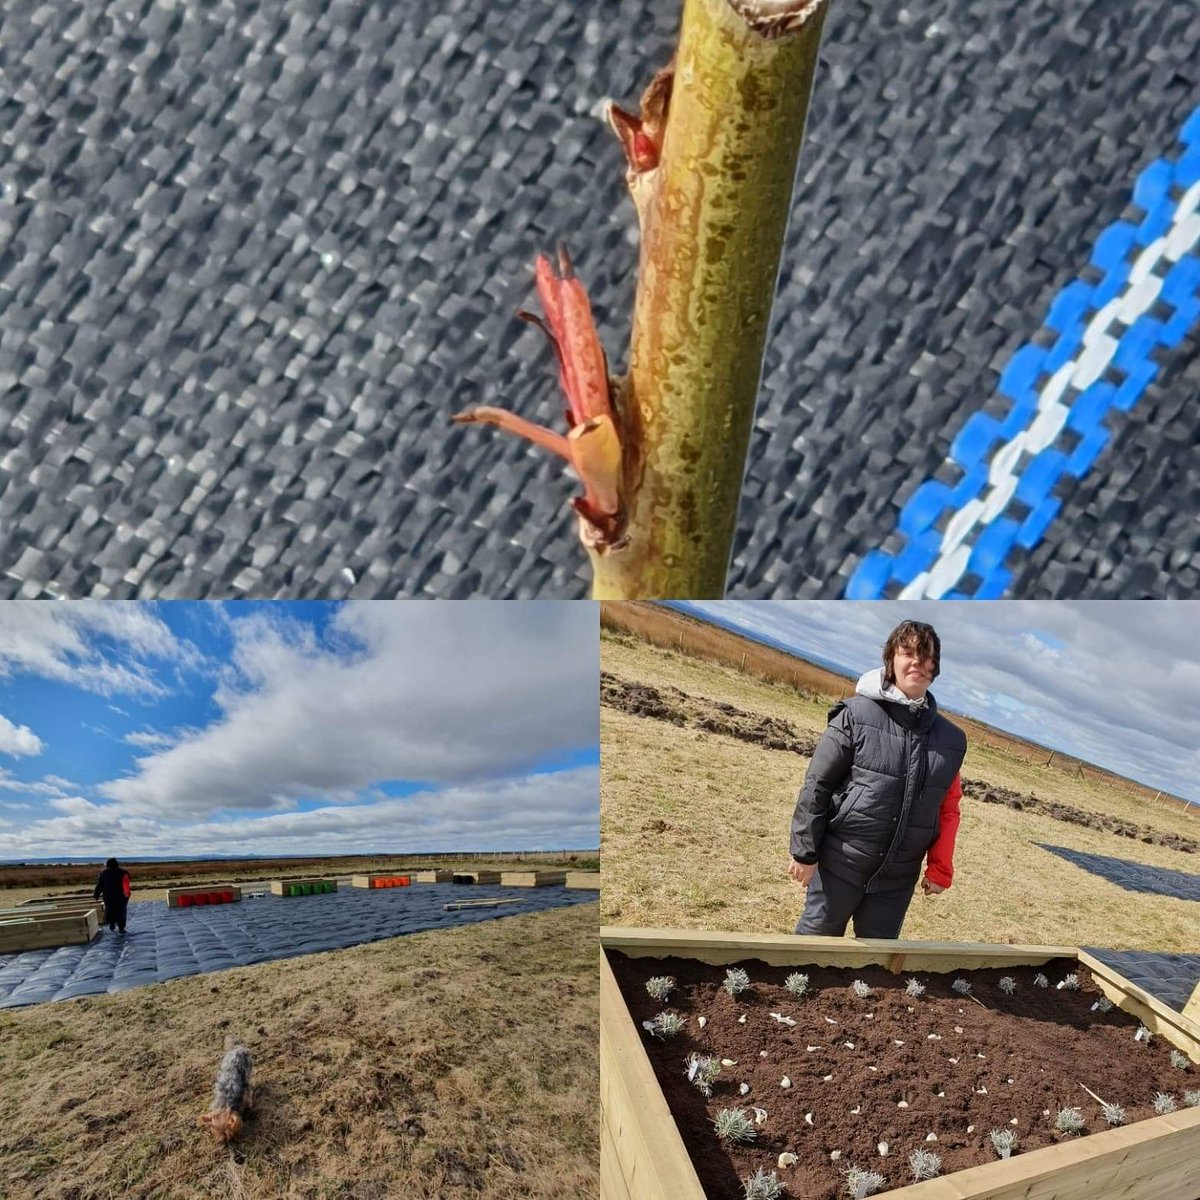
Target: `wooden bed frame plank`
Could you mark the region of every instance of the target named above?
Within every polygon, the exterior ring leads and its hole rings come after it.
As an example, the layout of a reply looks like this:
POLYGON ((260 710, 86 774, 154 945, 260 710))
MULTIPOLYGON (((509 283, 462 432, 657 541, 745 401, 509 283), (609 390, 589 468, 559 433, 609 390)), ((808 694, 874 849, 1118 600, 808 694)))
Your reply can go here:
POLYGON ((1073 947, 971 944, 767 934, 741 935, 720 932, 602 927, 600 933, 603 945, 635 957, 661 957, 677 955, 717 966, 754 958, 776 967, 797 964, 857 967, 879 964, 898 974, 907 971, 947 972, 958 969, 1036 965, 1057 957, 1076 958, 1078 951, 1073 947))
POLYGON ((625 1005, 607 958, 602 952, 600 996, 602 1118, 607 1121, 609 1154, 605 1155, 603 1138, 601 1174, 614 1172, 625 1181, 628 1200, 705 1200, 702 1188, 625 1005))
MULTIPOLYGON (((880 1194, 878 1200, 1105 1200, 1185 1200, 1200 1161, 1200 1109, 1190 1108, 993 1162, 880 1194)), ((683 957, 715 965, 757 959, 772 965, 886 966, 893 971, 935 971, 1040 964, 1054 958, 1074 958, 1090 970, 1111 1000, 1200 1061, 1200 1026, 1156 1000, 1108 966, 1077 948, 911 942, 601 927, 601 947, 635 957, 683 957)), ((602 1194, 621 1200, 704 1200, 704 1194, 604 952, 601 958, 601 1178, 611 1181, 602 1194)))

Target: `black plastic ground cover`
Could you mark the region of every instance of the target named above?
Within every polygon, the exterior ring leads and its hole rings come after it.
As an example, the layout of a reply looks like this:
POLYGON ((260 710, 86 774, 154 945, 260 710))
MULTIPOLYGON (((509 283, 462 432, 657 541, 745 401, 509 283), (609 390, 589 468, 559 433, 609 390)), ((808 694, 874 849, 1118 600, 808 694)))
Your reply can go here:
POLYGON ((1068 848, 1039 843, 1042 848, 1091 873, 1128 890, 1200 902, 1200 875, 1151 866, 1122 859, 1086 853, 1068 848))
POLYGON ((173 910, 164 902, 140 902, 129 905, 126 935, 105 930, 91 943, 0 956, 0 1008, 120 991, 169 979, 327 951, 426 930, 454 928, 500 918, 596 901, 596 891, 560 887, 518 888, 478 885, 468 888, 448 884, 386 889, 344 888, 336 893, 298 897, 248 896, 238 903, 173 910), (519 904, 445 912, 445 903, 488 898, 517 899, 519 904))
POLYGON ((1166 953, 1142 950, 1122 950, 1106 948, 1087 947, 1088 952, 1115 969, 1127 979, 1175 1010, 1181 1011, 1200 982, 1200 954, 1166 953))
MULTIPOLYGON (((437 7, 344 0, 9 0, 0 27, 0 596, 582 596, 587 576, 565 501, 578 489, 547 456, 480 428, 449 429, 448 414, 474 403, 504 404, 551 424, 563 409, 549 348, 512 313, 532 301, 532 257, 565 239, 589 289, 613 367, 623 368, 636 257, 634 212, 623 187, 619 147, 596 115, 603 96, 631 102, 673 49, 679 0, 448 0, 437 7)), ((936 476, 968 415, 992 411, 1000 366, 1041 328, 1052 298, 1084 269, 1096 235, 1126 214, 1137 173, 1170 150, 1200 95, 1200 7, 1191 0, 835 0, 828 18, 737 532, 731 596, 836 597, 869 550, 895 548, 899 511, 922 481, 936 476)), ((1197 592, 1200 466, 1193 409, 1200 378, 1194 328, 1132 411, 1112 419, 1110 443, 1084 480, 1061 487, 1063 509, 1034 550, 1015 563, 1012 594, 1034 597, 1188 596, 1197 592)))

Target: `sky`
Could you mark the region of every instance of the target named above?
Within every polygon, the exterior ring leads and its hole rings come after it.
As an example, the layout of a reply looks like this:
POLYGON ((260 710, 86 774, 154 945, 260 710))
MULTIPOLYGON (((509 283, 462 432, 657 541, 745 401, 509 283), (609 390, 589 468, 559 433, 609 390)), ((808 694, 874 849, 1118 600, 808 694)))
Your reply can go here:
POLYGON ((137 856, 353 853, 522 849, 593 849, 599 845, 598 618, 592 603, 535 602, 25 602, 0 604, 0 861, 60 856, 137 856))
POLYGON ((931 689, 939 705, 1200 804, 1200 601, 1052 601, 928 602, 696 602, 676 606, 856 676, 881 664, 881 649, 891 629, 905 618, 928 622, 938 631, 942 646, 941 674, 931 689))

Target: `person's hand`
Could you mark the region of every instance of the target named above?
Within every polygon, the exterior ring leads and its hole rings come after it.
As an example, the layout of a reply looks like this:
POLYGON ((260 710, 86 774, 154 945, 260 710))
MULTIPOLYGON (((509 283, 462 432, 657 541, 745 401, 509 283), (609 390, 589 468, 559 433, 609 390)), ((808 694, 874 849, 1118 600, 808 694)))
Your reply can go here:
POLYGON ((943 892, 947 889, 943 886, 936 883, 931 880, 926 876, 922 881, 921 885, 923 892, 927 895, 935 895, 943 892))
POLYGON ((816 870, 817 864, 802 864, 790 858, 788 868, 788 873, 790 878, 805 888, 808 887, 816 870))

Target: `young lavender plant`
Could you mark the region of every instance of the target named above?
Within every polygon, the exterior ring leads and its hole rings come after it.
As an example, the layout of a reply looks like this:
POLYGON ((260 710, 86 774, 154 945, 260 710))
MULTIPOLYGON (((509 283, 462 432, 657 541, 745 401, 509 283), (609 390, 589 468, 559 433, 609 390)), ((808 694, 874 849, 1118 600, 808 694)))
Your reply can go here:
POLYGON ((916 1149, 910 1156, 909 1162, 915 1181, 920 1181, 935 1178, 941 1171, 941 1158, 937 1154, 925 1149, 916 1149))
POLYGON ((858 998, 865 998, 871 995, 871 988, 864 981, 855 979, 851 985, 851 989, 858 998))
POLYGON ((1034 982, 1035 986, 1042 988, 1047 988, 1049 983, 1048 979, 1044 974, 1039 972, 1035 977, 1034 982))
POLYGON ((952 983, 952 990, 961 995, 970 995, 972 990, 970 982, 963 978, 957 978, 952 983))
POLYGON ((1018 1143, 1016 1133, 1011 1129, 994 1129, 990 1131, 990 1139, 999 1159, 1008 1159, 1018 1143))
POLYGON ((1120 1105, 1113 1103, 1103 1103, 1101 1110, 1102 1114, 1106 1122, 1111 1125, 1121 1125, 1125 1123, 1126 1115, 1125 1109, 1120 1105))
POLYGON ((1149 1044, 1153 1036, 1152 1032, 1145 1025, 1139 1025, 1134 1035, 1134 1040, 1149 1044))
POLYGON ((793 996, 799 998, 807 994, 809 989, 809 978, 807 974, 795 972, 788 976, 785 982, 785 988, 793 996))
POLYGON ((749 976, 745 970, 740 968, 727 969, 725 981, 723 985, 726 991, 732 996, 736 995, 747 990, 750 986, 749 976))
POLYGON ((1187 1069, 1190 1064, 1189 1058, 1179 1050, 1172 1050, 1169 1057, 1171 1065, 1179 1069, 1187 1069))
POLYGON ((774 1171, 767 1173, 763 1168, 759 1168, 754 1175, 743 1181, 745 1200, 779 1200, 783 1193, 783 1185, 774 1171))
POLYGON ((925 994, 927 988, 916 977, 912 977, 907 980, 905 994, 910 997, 916 998, 925 994))
POLYGON ((855 1200, 863 1200, 871 1194, 886 1185, 885 1177, 879 1173, 854 1165, 844 1168, 847 1194, 855 1200))
POLYGON ((664 1002, 669 994, 675 987, 675 980, 671 977, 653 977, 647 980, 645 987, 649 995, 658 1002, 664 1002))
POLYGON ((1065 990, 1076 991, 1080 989, 1080 983, 1077 975, 1072 973, 1065 976, 1057 987, 1061 990, 1065 990))
POLYGON ((1184 1104, 1189 1107, 1200 1107, 1200 1089, 1193 1091, 1184 1091, 1183 1096, 1184 1104))
POLYGON ((1012 977, 1006 976, 1000 979, 998 983, 999 988, 1007 995, 1012 995, 1016 989, 1016 982, 1012 977))
POLYGON ((1069 1107, 1058 1111, 1055 1121, 1055 1127, 1058 1131, 1069 1134, 1077 1134, 1084 1128, 1085 1123, 1080 1109, 1076 1107, 1069 1107))
POLYGON ((1106 1013, 1111 1011, 1114 1006, 1112 1001, 1106 996, 1101 996, 1096 1002, 1096 1007, 1099 1012, 1106 1013))
POLYGON ((688 1078, 700 1091, 706 1097, 710 1097, 712 1093, 712 1087, 719 1077, 721 1072, 720 1063, 713 1057, 691 1053, 686 1061, 686 1073, 688 1078))
POLYGON ((1154 1111, 1158 1114, 1162 1115, 1175 1112, 1177 1107, 1175 1099, 1172 1095, 1161 1092, 1156 1092, 1153 1102, 1154 1111))
POLYGON ((713 1122, 719 1140, 740 1143, 748 1143, 754 1141, 757 1135, 752 1119, 740 1108, 723 1109, 718 1112, 713 1122))
POLYGON ((682 1032, 687 1020, 668 1010, 660 1013, 650 1021, 647 1027, 651 1036, 662 1039, 673 1037, 682 1032))

